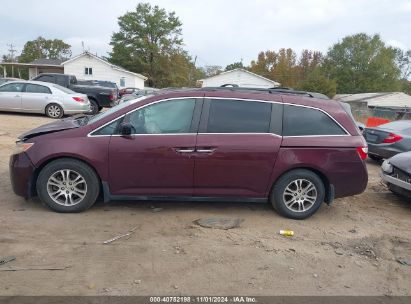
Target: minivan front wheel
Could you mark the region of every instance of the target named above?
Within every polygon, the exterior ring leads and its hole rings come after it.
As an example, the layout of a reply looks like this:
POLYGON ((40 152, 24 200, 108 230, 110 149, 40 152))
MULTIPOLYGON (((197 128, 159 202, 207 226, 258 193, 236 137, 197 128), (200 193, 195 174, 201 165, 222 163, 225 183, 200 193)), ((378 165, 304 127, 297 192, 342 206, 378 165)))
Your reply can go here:
POLYGON ((319 208, 324 200, 325 194, 325 188, 322 180, 318 175, 311 171, 303 169, 297 169, 289 172, 285 174, 277 181, 272 190, 270 199, 273 206, 280 214, 286 217, 294 219, 304 219, 309 217, 315 213, 319 208))
POLYGON ((79 212, 89 208, 94 204, 99 193, 99 180, 94 170, 84 163, 80 161, 72 159, 58 159, 46 165, 41 171, 37 180, 37 192, 41 201, 51 209, 57 212, 79 212))

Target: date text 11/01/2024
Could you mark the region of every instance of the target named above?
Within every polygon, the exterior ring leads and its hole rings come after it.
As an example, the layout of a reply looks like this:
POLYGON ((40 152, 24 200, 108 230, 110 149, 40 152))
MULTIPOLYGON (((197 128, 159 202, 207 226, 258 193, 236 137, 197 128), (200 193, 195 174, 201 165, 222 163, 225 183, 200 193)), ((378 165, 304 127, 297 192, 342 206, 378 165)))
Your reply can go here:
POLYGON ((193 297, 187 296, 165 296, 161 297, 159 296, 157 297, 150 297, 150 303, 256 303, 257 301, 255 297, 241 296, 234 296, 230 297, 222 296, 197 296, 193 297))

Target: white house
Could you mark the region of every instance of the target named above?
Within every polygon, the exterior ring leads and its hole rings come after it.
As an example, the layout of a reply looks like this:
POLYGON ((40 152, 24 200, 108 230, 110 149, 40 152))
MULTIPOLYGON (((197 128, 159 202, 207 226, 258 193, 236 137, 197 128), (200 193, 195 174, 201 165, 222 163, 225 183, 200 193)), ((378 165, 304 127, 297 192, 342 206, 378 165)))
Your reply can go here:
POLYGON ((270 88, 277 87, 281 84, 279 83, 261 76, 241 68, 237 68, 226 72, 223 72, 219 74, 199 81, 203 87, 218 87, 227 84, 234 84, 240 87, 270 88))
POLYGON ((380 92, 378 93, 371 93, 349 94, 339 94, 335 95, 333 99, 348 103, 352 106, 356 107, 376 107, 383 108, 400 109, 404 108, 411 109, 411 96, 405 93, 401 92, 380 92))
POLYGON ((144 81, 148 79, 140 74, 128 71, 118 66, 114 65, 103 59, 95 55, 88 52, 87 51, 62 63, 64 67, 64 73, 67 74, 75 75, 77 79, 86 80, 99 80, 115 82, 119 88, 128 87, 133 87, 143 89, 144 87, 144 81))

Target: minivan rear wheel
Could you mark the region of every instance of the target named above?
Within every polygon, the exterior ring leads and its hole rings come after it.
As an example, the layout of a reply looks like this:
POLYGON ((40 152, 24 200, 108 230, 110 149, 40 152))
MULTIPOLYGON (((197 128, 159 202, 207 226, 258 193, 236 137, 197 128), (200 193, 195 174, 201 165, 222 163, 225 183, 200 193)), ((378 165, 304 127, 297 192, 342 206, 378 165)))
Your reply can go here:
POLYGON ((288 172, 280 177, 273 187, 270 200, 275 210, 285 217, 293 219, 304 219, 309 217, 315 213, 319 208, 324 200, 325 194, 325 188, 322 180, 318 175, 311 171, 303 169, 299 169, 288 172))
POLYGON ((97 199, 99 192, 99 180, 94 170, 84 163, 80 161, 72 159, 58 159, 47 164, 41 171, 38 177, 36 186, 38 195, 41 201, 52 210, 65 213, 78 212, 88 209, 94 204, 97 199))

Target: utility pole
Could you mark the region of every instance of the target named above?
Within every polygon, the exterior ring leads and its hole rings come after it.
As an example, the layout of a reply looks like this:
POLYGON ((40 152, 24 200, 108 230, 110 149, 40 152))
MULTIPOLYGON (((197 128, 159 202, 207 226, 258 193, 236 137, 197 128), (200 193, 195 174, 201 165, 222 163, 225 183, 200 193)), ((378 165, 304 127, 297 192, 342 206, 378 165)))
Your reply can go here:
MULTIPOLYGON (((14 47, 14 46, 11 42, 11 44, 6 45, 10 47, 8 50, 9 52, 9 56, 12 63, 14 63, 14 53, 18 52, 17 51, 14 47)), ((12 77, 14 77, 14 67, 12 64, 11 68, 12 66, 12 77)))

